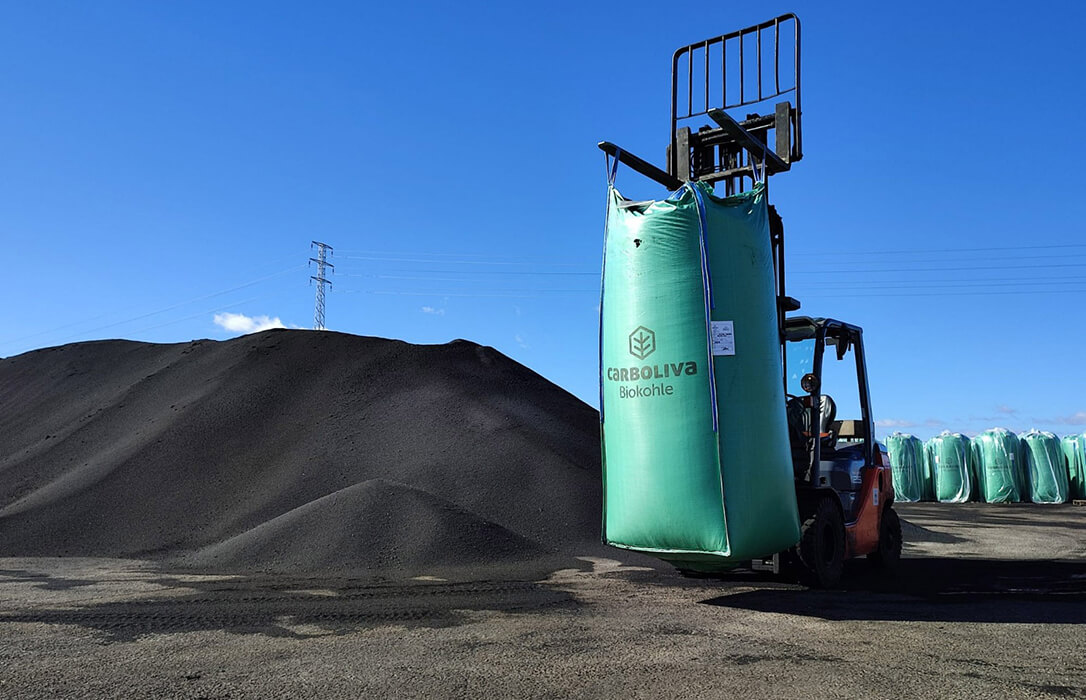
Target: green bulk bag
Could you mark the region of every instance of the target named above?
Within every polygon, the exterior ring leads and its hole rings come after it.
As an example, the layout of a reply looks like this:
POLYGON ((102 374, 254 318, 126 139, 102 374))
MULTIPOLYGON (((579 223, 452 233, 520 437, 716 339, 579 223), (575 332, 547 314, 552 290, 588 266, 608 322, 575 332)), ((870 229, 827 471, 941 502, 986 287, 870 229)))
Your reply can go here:
POLYGON ((1019 493, 1021 502, 1030 502, 1031 478, 1026 454, 1027 448, 1026 444, 1022 441, 1021 436, 1018 436, 1018 454, 1016 460, 1016 475, 1018 479, 1019 493))
POLYGON ((913 435, 895 432, 886 439, 887 451, 891 467, 894 488, 895 500, 901 502, 916 502, 924 499, 924 452, 923 443, 913 435))
POLYGON ((1086 499, 1086 433, 1066 436, 1061 441, 1062 447, 1069 473, 1069 499, 1086 499))
POLYGON ((927 448, 927 443, 924 443, 922 453, 923 451, 922 482, 923 496, 922 500, 927 501, 933 501, 937 500, 935 486, 934 472, 932 462, 931 452, 927 448))
POLYGON ((974 438, 972 442, 979 480, 979 495, 982 501, 989 503, 1020 502, 1022 498, 1021 482, 1023 481, 1021 474, 1022 453, 1019 438, 1012 432, 1002 428, 995 428, 984 432, 974 438))
POLYGON ((1024 462, 1028 471, 1029 499, 1034 503, 1055 504, 1067 502, 1069 492, 1069 475, 1059 438, 1051 432, 1032 430, 1020 436, 1023 447, 1024 462))
POLYGON ((798 542, 800 531, 787 427, 765 185, 729 198, 717 198, 708 185, 691 182, 663 201, 630 202, 610 187, 605 242, 600 341, 601 424, 604 482, 603 541, 614 546, 650 553, 684 568, 711 571, 784 550, 798 542))
POLYGON ((971 499, 973 491, 973 480, 972 457, 969 438, 961 434, 945 431, 930 439, 926 445, 929 461, 933 474, 934 487, 936 501, 947 503, 964 503, 971 499))
POLYGON ((1074 498, 1074 491, 1077 485, 1076 481, 1077 473, 1076 436, 1072 435, 1061 437, 1061 452, 1063 456, 1065 465, 1068 470, 1069 478, 1069 498, 1074 498))

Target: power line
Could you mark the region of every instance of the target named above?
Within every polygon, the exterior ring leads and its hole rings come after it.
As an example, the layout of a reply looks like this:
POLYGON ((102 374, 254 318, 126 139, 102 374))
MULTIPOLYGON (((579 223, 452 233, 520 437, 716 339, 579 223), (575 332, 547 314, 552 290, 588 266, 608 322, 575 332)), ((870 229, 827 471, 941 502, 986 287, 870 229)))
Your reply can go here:
MULTIPOLYGON (((1037 281, 1037 276, 1031 277, 995 277, 964 279, 960 277, 950 278, 930 278, 926 279, 910 278, 879 279, 873 280, 856 280, 855 284, 859 286, 881 285, 887 283, 908 283, 912 284, 923 283, 923 284, 949 282, 975 283, 980 284, 1023 281, 1028 282, 1037 281)), ((1057 282, 1063 283, 1074 282, 1086 282, 1086 276, 1076 275, 1072 276, 1045 276, 1044 283, 1057 282)))
POLYGON ((1081 248, 1086 248, 1086 243, 1078 243, 1074 244, 1050 244, 1015 246, 981 247, 947 248, 936 249, 930 248, 906 250, 859 251, 837 252, 814 252, 800 253, 790 252, 789 255, 804 256, 832 256, 846 254, 864 255, 887 254, 907 254, 941 252, 968 252, 991 251, 1004 251, 1046 249, 1081 248))
POLYGON ((535 261, 533 257, 516 255, 495 255, 480 253, 473 253, 460 251, 455 253, 441 252, 395 251, 353 250, 341 250, 340 255, 341 259, 347 256, 368 256, 378 256, 382 259, 389 257, 430 257, 491 260, 496 261, 535 261))
MULTIPOLYGON (((978 256, 970 255, 966 260, 971 261, 998 261, 1012 263, 1021 260, 1066 260, 1070 258, 1081 258, 1086 257, 1086 253, 1059 253, 1061 254, 997 256, 978 256)), ((904 260, 879 260, 871 261, 877 264, 885 264, 893 262, 899 262, 907 264, 941 262, 947 261, 946 255, 941 257, 915 258, 904 260)), ((861 254, 851 253, 842 253, 834 256, 834 258, 859 256, 861 254)), ((851 263, 857 261, 846 261, 851 263)))
MULTIPOLYGON (((1086 288, 1057 290, 1021 290, 1003 291, 993 290, 979 291, 959 290, 940 292, 868 292, 860 290, 850 293, 846 290, 838 293, 820 293, 817 288, 810 293, 801 293, 801 299, 834 298, 854 299, 859 298, 932 297, 1025 295, 1046 294, 1071 294, 1086 293, 1086 288)), ((439 297, 448 298, 543 298, 549 295, 572 294, 599 295, 599 289, 583 290, 503 290, 468 292, 460 291, 364 290, 341 290, 341 293, 356 293, 385 296, 439 297)))
MULTIPOLYGON (((474 283, 478 281, 468 278, 435 277, 419 275, 415 276, 405 275, 354 275, 359 276, 371 277, 378 279, 403 280, 408 280, 429 281, 434 282, 438 281, 449 282, 474 283)), ((598 278, 600 273, 590 273, 598 278)), ((568 274, 578 274, 576 273, 565 273, 568 274)))
MULTIPOLYGON (((993 271, 1011 271, 1071 268, 1086 268, 1086 263, 1053 263, 1024 265, 1017 262, 1022 259, 1030 259, 1029 255, 1022 258, 996 258, 1007 261, 1008 265, 982 265, 932 266, 925 264, 940 261, 895 261, 902 267, 872 267, 837 269, 789 269, 788 274, 858 274, 950 272, 993 271), (909 265, 914 262, 920 265, 909 265)), ((451 270, 447 269, 429 270, 408 269, 410 270, 388 270, 392 272, 461 275, 511 275, 548 276, 554 275, 567 276, 600 276, 600 271, 508 270, 451 270)), ((336 275, 350 277, 371 277, 393 279, 427 279, 430 277, 397 277, 392 275, 373 273, 341 272, 336 275)), ((886 264, 894 261, 877 261, 873 264, 886 264)), ((1061 260, 1068 256, 1056 256, 1061 260)))
POLYGON ((87 318, 83 318, 76 321, 52 328, 40 331, 16 338, 7 340, 0 342, 0 346, 2 346, 26 340, 32 338, 56 332, 91 321, 94 321, 109 316, 109 312, 87 318))
MULTIPOLYGON (((236 286, 196 297, 149 312, 81 331, 61 338, 56 342, 62 342, 82 336, 147 318, 180 308, 196 302, 216 297, 250 287, 282 275, 302 269, 306 265, 296 265, 236 286)), ((55 328, 4 341, 0 345, 7 345, 23 341, 30 338, 48 334, 82 323, 86 320, 55 328)), ((102 315, 93 318, 101 318, 102 315)))
MULTIPOLYGON (((527 259, 521 261, 505 261, 456 259, 446 260, 432 260, 421 258, 388 257, 366 256, 353 256, 341 255, 341 259, 376 261, 383 262, 404 262, 434 264, 492 265, 499 266, 537 265, 541 263, 537 260, 527 259)), ((569 262, 571 263, 542 263, 548 265, 562 267, 579 265, 584 263, 569 262)))
MULTIPOLYGON (((998 256, 972 256, 964 260, 919 259, 874 261, 874 265, 893 266, 835 269, 794 269, 788 272, 798 275, 867 273, 861 278, 851 277, 840 282, 822 285, 813 281, 807 285, 815 297, 975 296, 1029 294, 1077 294, 1080 290, 1072 286, 1086 282, 1083 275, 1060 275, 1043 278, 1021 275, 1036 271, 1037 275, 1050 274, 1041 271, 1084 268, 1086 263, 1064 261, 1086 256, 1082 251, 1030 255, 998 256), (905 274, 908 278, 872 279, 870 275, 905 274), (1002 262, 1007 264, 977 265, 974 261, 1002 262), (1022 264, 1022 260, 1049 261, 1041 264, 1022 264)), ((398 289, 357 289, 343 291, 389 296, 501 297, 520 296, 536 297, 565 294, 598 294, 598 289, 506 288, 490 288, 489 278, 496 275, 493 280, 557 276, 599 278, 600 271, 539 269, 549 267, 572 267, 584 264, 505 258, 466 253, 420 253, 377 251, 349 251, 362 254, 342 257, 379 263, 412 263, 405 269, 385 269, 379 272, 338 272, 343 276, 389 281, 454 283, 457 288, 440 290, 398 289), (513 269, 477 269, 496 266, 513 269)), ((1085 249, 1086 243, 1000 246, 899 250, 798 254, 799 258, 818 256, 955 253, 983 251, 1032 251, 1085 249)))
POLYGON ((358 293, 382 296, 419 296, 469 298, 537 298, 550 294, 599 294, 599 289, 585 290, 487 290, 479 292, 449 291, 383 290, 364 290, 352 289, 350 290, 341 290, 342 293, 358 293))
MULTIPOLYGON (((411 262, 416 263, 484 265, 534 265, 542 262, 535 258, 520 256, 499 256, 476 253, 464 253, 359 250, 355 251, 341 251, 339 259, 353 259, 380 262, 411 262)), ((940 253, 967 253, 997 251, 1018 251, 1086 248, 1086 243, 1070 244, 944 248, 925 248, 892 250, 789 252, 790 257, 827 257, 885 255, 910 255, 940 253)), ((1084 257, 1086 252, 1065 254, 1053 253, 1043 255, 1006 257, 991 256, 973 259, 990 260, 1013 260, 1025 258, 1041 259, 1046 258, 1084 257)), ((584 264, 576 261, 552 261, 541 264, 568 267, 584 264)))
POLYGON ((1086 283, 1086 278, 1077 278, 1064 281, 1007 282, 1003 281, 980 281, 976 280, 957 282, 912 283, 890 284, 875 280, 865 284, 824 284, 814 283, 800 288, 854 290, 858 291, 887 289, 894 290, 951 288, 982 287, 1023 287, 1072 285, 1086 283))
MULTIPOLYGON (((1028 287, 1069 285, 1086 283, 1086 278, 1076 278, 1061 282, 1028 282, 1012 283, 996 282, 888 285, 874 282, 868 285, 830 284, 815 284, 804 288, 812 291, 837 290, 844 292, 851 291, 863 296, 868 291, 878 292, 882 290, 903 291, 918 290, 947 289, 956 290, 961 288, 982 287, 1028 287)), ((529 288, 531 289, 482 289, 469 292, 473 295, 477 293, 520 293, 529 292, 535 294, 562 293, 599 293, 599 288, 583 289, 529 288)), ((465 293, 465 289, 451 290, 387 290, 347 289, 340 293, 362 293, 400 295, 448 295, 465 293)), ((1056 293, 1068 290, 1053 289, 1051 290, 1035 290, 1041 293, 1056 293)), ((973 293, 983 294, 988 292, 981 290, 973 293)))
MULTIPOLYGON (((337 276, 385 279, 400 279, 417 280, 440 279, 429 276, 435 274, 470 275, 499 275, 512 276, 516 275, 535 276, 587 276, 600 277, 600 271, 589 272, 535 271, 502 271, 480 270, 467 271, 447 270, 428 270, 424 271, 412 270, 400 271, 394 270, 390 272, 402 272, 417 273, 413 275, 405 276, 374 273, 345 273, 337 272, 337 276), (425 271, 426 275, 416 274, 425 271)), ((476 281, 469 277, 461 277, 459 278, 447 278, 453 281, 476 281)))
POLYGON ((269 297, 266 295, 261 297, 255 297, 237 302, 232 303, 224 306, 207 310, 188 316, 151 326, 135 329, 132 333, 139 333, 153 330, 196 318, 204 317, 208 314, 212 314, 264 299, 269 297))
MULTIPOLYGON (((458 281, 469 282, 478 282, 471 276, 480 275, 529 276, 587 276, 600 278, 600 271, 585 272, 523 271, 502 271, 412 270, 403 270, 415 274, 405 275, 393 274, 337 272, 336 277, 347 277, 377 279, 458 281), (449 278, 433 277, 434 274, 465 275, 461 277, 449 278)), ((976 269, 1014 271, 1019 269, 1042 268, 1047 266, 1015 266, 1017 267, 969 268, 893 269, 881 270, 857 269, 835 271, 831 270, 788 270, 789 274, 810 274, 825 272, 829 273, 858 272, 870 273, 895 272, 913 273, 947 271, 964 271, 976 269)), ((1022 280, 1034 280, 1034 277, 991 277, 978 279, 978 281, 1022 280)), ((865 282, 898 281, 928 282, 937 280, 921 279, 909 279, 907 280, 861 280, 865 282)), ((1071 277, 1049 277, 1048 279, 1067 279, 1082 280, 1086 278, 1079 276, 1071 277)), ((948 281, 961 281, 961 276, 948 281)))
POLYGON ((898 272, 932 272, 955 271, 1006 270, 1048 269, 1055 268, 1086 268, 1086 263, 1068 263, 1062 264, 1026 265, 1000 266, 943 267, 923 268, 861 268, 802 270, 788 270, 786 274, 845 274, 898 272))
POLYGON ((1086 293, 1086 288, 1079 289, 1051 290, 982 291, 957 291, 924 293, 926 292, 908 293, 868 293, 864 292, 851 294, 842 293, 836 294, 801 294, 801 300, 809 298, 845 298, 900 297, 939 297, 972 296, 1011 295, 1044 294, 1069 294, 1086 293))
MULTIPOLYGON (((374 263, 409 263, 416 266, 408 269, 386 269, 381 273, 338 272, 341 276, 411 281, 442 281, 472 284, 481 275, 536 277, 562 276, 599 277, 600 271, 539 269, 542 267, 576 267, 584 263, 555 261, 547 263, 530 259, 499 258, 482 254, 437 252, 421 253, 364 250, 362 255, 341 255, 341 259, 364 260, 374 263), (476 269, 480 267, 498 267, 515 269, 476 269), (456 277, 433 277, 436 275, 452 275, 456 277), (425 269, 435 264, 440 269, 425 269), (447 269, 458 265, 461 269, 447 269)), ((873 261, 874 265, 894 265, 890 267, 866 267, 862 269, 791 269, 790 273, 797 275, 826 274, 870 274, 905 273, 920 275, 942 272, 1005 272, 1086 267, 1086 263, 1064 262, 1070 258, 1083 258, 1086 253, 1019 255, 1012 257, 987 256, 975 257, 957 265, 938 264, 946 261, 928 258, 922 259, 873 261), (1054 260, 1050 263, 1022 265, 1023 260, 1054 260), (1007 264, 977 265, 975 261, 999 261, 1007 264)), ((801 259, 827 255, 836 257, 857 255, 955 253, 986 251, 1068 250, 1086 248, 1086 243, 1013 246, 961 247, 955 248, 871 251, 851 251, 844 253, 822 253, 794 254, 801 259)), ((926 283, 924 279, 917 279, 918 284, 926 283)))

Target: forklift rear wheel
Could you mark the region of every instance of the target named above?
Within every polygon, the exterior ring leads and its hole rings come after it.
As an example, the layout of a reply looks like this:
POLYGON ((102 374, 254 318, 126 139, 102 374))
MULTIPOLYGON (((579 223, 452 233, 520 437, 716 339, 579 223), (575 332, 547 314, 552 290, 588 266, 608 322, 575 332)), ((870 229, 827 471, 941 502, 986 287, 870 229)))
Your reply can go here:
POLYGON ((883 513, 880 528, 878 549, 868 555, 868 559, 878 568, 891 572, 897 569, 900 561, 903 540, 900 520, 895 510, 888 505, 883 513))
POLYGON ((801 538, 797 547, 801 568, 801 578, 812 587, 828 588, 837 585, 842 575, 845 556, 845 535, 843 518, 837 506, 829 498, 823 498, 818 501, 814 513, 803 523, 801 538))

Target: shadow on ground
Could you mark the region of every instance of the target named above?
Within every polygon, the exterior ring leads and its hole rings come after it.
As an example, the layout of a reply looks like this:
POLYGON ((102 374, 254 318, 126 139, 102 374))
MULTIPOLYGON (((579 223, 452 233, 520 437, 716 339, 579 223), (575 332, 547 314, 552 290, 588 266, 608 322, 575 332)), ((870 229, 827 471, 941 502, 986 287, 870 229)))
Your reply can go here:
POLYGON ((703 600, 702 604, 757 611, 815 617, 830 620, 913 621, 1086 624, 1086 566, 1081 562, 917 558, 902 560, 899 572, 886 576, 857 561, 848 568, 842 590, 815 590, 789 586, 739 592, 703 600))
POLYGON ((43 590, 54 591, 60 591, 95 585, 96 581, 90 580, 65 578, 21 569, 0 569, 0 581, 5 581, 25 583, 30 583, 43 590))
POLYGON ((445 627, 468 623, 474 611, 529 612, 576 606, 571 595, 529 582, 506 582, 364 584, 348 579, 297 579, 268 577, 197 582, 167 578, 149 581, 185 591, 182 595, 71 606, 26 609, 0 615, 0 622, 13 622, 75 625, 105 633, 107 642, 128 642, 152 634, 221 630, 231 633, 303 638, 339 634, 363 628, 393 625, 404 627, 445 627))

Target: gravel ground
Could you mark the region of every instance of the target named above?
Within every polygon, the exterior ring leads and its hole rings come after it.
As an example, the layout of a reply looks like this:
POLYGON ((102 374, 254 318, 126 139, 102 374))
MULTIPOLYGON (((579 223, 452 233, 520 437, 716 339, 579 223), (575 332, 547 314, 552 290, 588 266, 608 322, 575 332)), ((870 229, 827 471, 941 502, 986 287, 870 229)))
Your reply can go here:
POLYGON ((843 590, 812 591, 762 575, 739 574, 723 579, 683 579, 666 568, 637 566, 595 556, 583 570, 558 570, 542 581, 413 579, 401 581, 255 575, 202 575, 165 571, 157 563, 114 559, 0 558, 0 696, 7 697, 624 697, 897 697, 1086 697, 1086 507, 902 504, 908 555, 897 577, 880 577, 856 561, 843 590))

